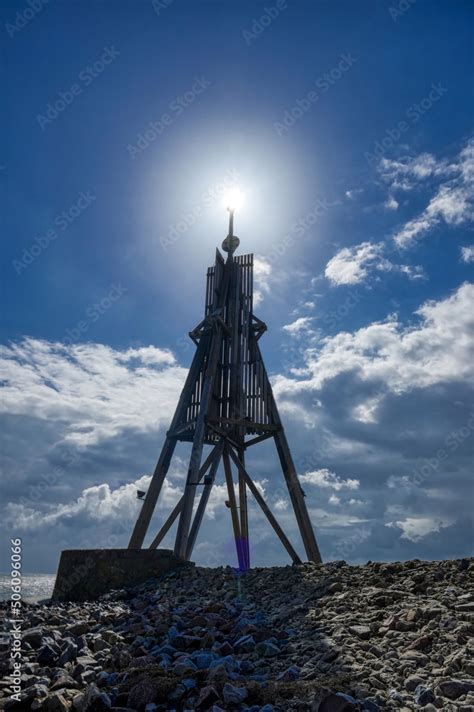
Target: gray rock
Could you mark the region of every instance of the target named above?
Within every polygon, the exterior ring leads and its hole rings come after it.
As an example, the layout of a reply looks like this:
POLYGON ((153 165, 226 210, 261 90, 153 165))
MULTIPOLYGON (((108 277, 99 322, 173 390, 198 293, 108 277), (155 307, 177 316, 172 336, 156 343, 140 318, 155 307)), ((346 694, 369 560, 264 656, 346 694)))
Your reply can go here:
POLYGON ((80 709, 80 712, 109 712, 111 705, 111 700, 109 695, 104 692, 101 692, 97 686, 92 682, 85 690, 84 695, 80 709))
POLYGON ((414 699, 415 703, 421 706, 424 706, 435 701, 435 696, 434 692, 430 689, 419 683, 414 692, 414 699))
POLYGON ((439 683, 438 688, 441 695, 450 699, 456 699, 474 690, 474 682, 461 680, 450 680, 439 683))
POLYGON ((60 692, 56 692, 47 698, 42 707, 49 712, 68 712, 71 706, 71 704, 60 692))
POLYGON ((370 638, 372 634, 371 630, 368 626, 358 625, 349 626, 349 632, 361 639, 366 640, 370 638))
POLYGON ((78 621, 66 627, 66 631, 74 635, 79 636, 84 634, 88 632, 90 627, 89 623, 84 620, 82 621, 78 621))
POLYGON ((36 649, 40 646, 42 641, 43 631, 42 627, 35 627, 22 632, 22 638, 23 642, 27 643, 36 649))
POLYGON ((210 708, 213 703, 218 701, 220 698, 219 694, 215 688, 211 685, 207 685, 200 690, 200 692, 197 704, 197 710, 206 710, 210 708))
POLYGON ((423 684, 423 681, 418 675, 414 674, 415 675, 410 675, 406 678, 405 683, 405 687, 408 691, 412 692, 421 684, 423 684))
POLYGON ((244 687, 238 687, 233 685, 229 683, 225 683, 223 689, 223 695, 224 701, 228 704, 239 704, 243 702, 248 696, 248 690, 244 687))
POLYGON ((49 667, 55 665, 58 660, 58 652, 54 648, 47 644, 44 644, 40 649, 38 653, 37 660, 41 665, 45 665, 49 667))
POLYGON ((73 642, 68 642, 66 646, 62 651, 59 657, 58 661, 58 665, 61 667, 65 665, 65 663, 74 661, 77 658, 78 648, 73 642))

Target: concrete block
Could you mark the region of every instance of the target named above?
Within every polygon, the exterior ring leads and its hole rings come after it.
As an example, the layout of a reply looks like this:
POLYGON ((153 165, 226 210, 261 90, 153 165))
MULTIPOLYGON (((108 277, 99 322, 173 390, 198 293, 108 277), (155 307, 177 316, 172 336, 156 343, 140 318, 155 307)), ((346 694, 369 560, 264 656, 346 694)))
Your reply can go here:
POLYGON ((64 550, 61 555, 52 599, 58 601, 77 601, 92 600, 114 589, 135 586, 153 577, 157 578, 168 572, 185 565, 189 566, 190 562, 175 556, 171 550, 161 549, 92 549, 88 550, 64 550))

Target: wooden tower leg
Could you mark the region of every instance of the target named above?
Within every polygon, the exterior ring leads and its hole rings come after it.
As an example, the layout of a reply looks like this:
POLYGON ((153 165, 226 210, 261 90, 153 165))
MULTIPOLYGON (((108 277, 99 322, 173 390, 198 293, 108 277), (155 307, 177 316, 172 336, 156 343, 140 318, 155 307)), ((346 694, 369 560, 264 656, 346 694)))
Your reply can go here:
POLYGON ((148 548, 152 549, 156 549, 161 542, 164 538, 178 516, 182 508, 183 500, 182 496, 155 537, 148 548))
MULTIPOLYGON (((131 536, 128 548, 133 549, 138 549, 142 547, 163 483, 167 473, 176 444, 176 439, 168 434, 166 439, 153 475, 140 513, 131 536)), ((209 342, 207 337, 203 336, 196 352, 174 415, 169 432, 172 433, 174 429, 184 417, 188 402, 201 368, 209 342)))
POLYGON ((176 445, 176 439, 167 437, 164 444, 156 467, 149 486, 146 497, 139 516, 137 520, 129 543, 128 548, 133 549, 140 549, 142 546, 159 495, 170 464, 171 458, 176 445))
POLYGON ((210 482, 204 486, 190 531, 186 553, 186 558, 190 560, 197 536, 204 514, 214 482, 216 474, 222 454, 224 442, 221 440, 211 453, 213 459, 209 475, 210 479, 210 482))
POLYGON ((301 560, 276 519, 267 505, 262 496, 245 469, 245 468, 231 447, 228 447, 227 450, 235 464, 244 477, 246 484, 267 518, 276 533, 292 559, 294 563, 301 563, 301 560))
POLYGON ((226 482, 229 498, 229 502, 231 514, 234 536, 238 560, 239 570, 245 570, 245 560, 242 549, 242 543, 237 505, 231 467, 228 453, 226 448, 223 454, 223 459, 226 482))
POLYGON ((188 545, 188 541, 199 470, 202 456, 206 426, 206 419, 213 392, 213 387, 221 348, 222 338, 221 326, 218 326, 211 343, 209 359, 206 369, 201 396, 200 411, 196 423, 192 449, 184 495, 184 500, 179 522, 174 551, 175 555, 185 558, 188 545))
MULTIPOLYGON (((250 569, 249 531, 248 528, 248 517, 247 490, 245 480, 240 470, 238 471, 239 485, 240 524, 241 539, 245 570, 250 569)), ((244 450, 240 450, 238 453, 239 460, 245 465, 244 450)))
POLYGON ((309 560, 315 563, 321 563, 322 560, 310 519, 305 503, 303 495, 286 438, 283 428, 275 432, 275 442, 283 472, 298 525, 307 555, 309 560))

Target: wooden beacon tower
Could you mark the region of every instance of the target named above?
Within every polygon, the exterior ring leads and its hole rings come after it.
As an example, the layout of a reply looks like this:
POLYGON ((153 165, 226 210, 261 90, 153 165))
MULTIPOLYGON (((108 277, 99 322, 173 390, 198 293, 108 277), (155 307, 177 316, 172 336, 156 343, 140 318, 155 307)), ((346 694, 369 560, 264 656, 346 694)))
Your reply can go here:
POLYGON ((268 327, 253 314, 253 254, 234 256, 240 240, 233 234, 234 208, 229 208, 229 233, 221 247, 227 254, 226 261, 217 249, 215 265, 208 269, 204 318, 189 335, 197 347, 190 369, 140 513, 129 543, 129 549, 141 549, 178 440, 191 442, 192 446, 186 482, 182 496, 148 547, 156 549, 175 521, 179 518, 173 554, 186 560, 190 559, 210 494, 222 460, 236 546, 239 568, 246 571, 250 566, 247 495, 250 491, 283 544, 294 563, 300 563, 300 558, 256 487, 245 466, 245 451, 267 439, 273 438, 308 560, 320 563, 320 554, 295 468, 259 347, 259 339, 268 327), (238 475, 238 496, 234 488, 232 463, 238 475), (202 463, 204 445, 213 447, 202 463), (196 510, 194 506, 198 486, 201 493, 196 510))

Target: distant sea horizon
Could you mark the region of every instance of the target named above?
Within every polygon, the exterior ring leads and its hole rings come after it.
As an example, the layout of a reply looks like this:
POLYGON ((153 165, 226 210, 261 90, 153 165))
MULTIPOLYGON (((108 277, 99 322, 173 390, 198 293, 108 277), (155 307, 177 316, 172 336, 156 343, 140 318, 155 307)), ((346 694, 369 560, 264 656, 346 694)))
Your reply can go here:
MULTIPOLYGON (((32 602, 50 598, 53 591, 56 574, 36 574, 22 574, 22 601, 32 602)), ((11 574, 0 573, 0 601, 4 601, 9 599, 11 595, 11 574)))

